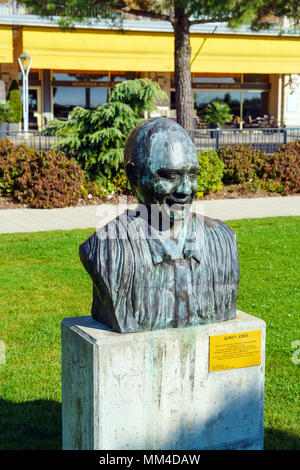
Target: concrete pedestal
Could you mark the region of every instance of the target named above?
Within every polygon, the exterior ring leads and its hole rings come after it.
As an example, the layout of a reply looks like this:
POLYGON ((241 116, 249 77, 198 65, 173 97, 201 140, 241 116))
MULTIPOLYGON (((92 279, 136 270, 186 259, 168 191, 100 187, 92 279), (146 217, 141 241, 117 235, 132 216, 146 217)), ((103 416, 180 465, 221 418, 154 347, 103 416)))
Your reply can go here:
POLYGON ((229 321, 180 329, 169 329, 140 333, 118 334, 89 317, 65 318, 62 323, 62 375, 63 449, 130 450, 148 450, 161 449, 165 450, 244 449, 263 449, 264 360, 265 354, 265 322, 238 310, 237 318, 229 321), (261 330, 261 357, 258 365, 210 372, 210 336, 230 334, 261 330))

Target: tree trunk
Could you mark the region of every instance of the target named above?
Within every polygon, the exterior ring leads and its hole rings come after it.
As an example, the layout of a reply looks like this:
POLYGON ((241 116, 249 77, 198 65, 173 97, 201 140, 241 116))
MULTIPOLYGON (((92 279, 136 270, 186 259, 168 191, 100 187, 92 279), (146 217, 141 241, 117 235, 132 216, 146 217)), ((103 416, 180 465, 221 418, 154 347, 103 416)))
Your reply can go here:
POLYGON ((177 117, 177 122, 186 129, 193 129, 193 109, 194 105, 193 101, 190 64, 191 59, 190 32, 189 18, 184 16, 185 12, 183 8, 177 7, 179 8, 175 8, 175 16, 173 24, 175 40, 175 97, 177 117))

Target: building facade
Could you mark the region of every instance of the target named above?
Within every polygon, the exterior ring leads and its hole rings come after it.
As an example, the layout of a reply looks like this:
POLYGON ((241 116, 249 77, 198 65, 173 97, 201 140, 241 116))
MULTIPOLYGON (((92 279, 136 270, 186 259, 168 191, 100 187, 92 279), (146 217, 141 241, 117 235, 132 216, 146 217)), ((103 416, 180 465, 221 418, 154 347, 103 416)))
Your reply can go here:
MULTIPOLYGON (((75 106, 94 108, 106 102, 113 87, 123 80, 141 77, 148 77, 158 82, 169 98, 159 106, 160 114, 170 117, 176 117, 175 106, 174 69, 174 39, 171 25, 166 22, 147 20, 125 20, 122 31, 105 21, 93 21, 89 24, 76 25, 74 30, 63 31, 57 27, 57 21, 28 14, 23 7, 16 7, 15 2, 8 3, 0 0, 0 102, 5 100, 11 81, 15 78, 22 89, 22 76, 17 59, 23 51, 27 52, 32 60, 29 78, 29 114, 30 128, 41 130, 51 118, 67 119, 70 111, 75 106)), ((272 126, 300 127, 300 36, 288 29, 281 35, 276 31, 255 34, 245 27, 235 31, 230 30, 223 24, 195 25, 191 30, 191 64, 195 120, 201 127, 203 112, 208 103, 216 99, 227 102, 231 109, 236 127, 266 119, 272 126)))

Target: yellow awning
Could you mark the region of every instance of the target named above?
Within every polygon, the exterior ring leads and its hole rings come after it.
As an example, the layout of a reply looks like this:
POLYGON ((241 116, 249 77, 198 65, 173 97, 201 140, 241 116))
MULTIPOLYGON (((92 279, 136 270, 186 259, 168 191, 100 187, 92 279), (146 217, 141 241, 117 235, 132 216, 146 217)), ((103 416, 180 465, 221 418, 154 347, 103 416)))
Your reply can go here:
MULTIPOLYGON (((154 71, 174 71, 174 38, 172 33, 141 32, 129 31, 123 33, 116 31, 106 31, 78 29, 74 31, 63 31, 58 28, 24 27, 23 32, 23 49, 32 56, 32 68, 71 70, 154 71)), ((192 72, 241 73, 300 73, 300 39, 288 37, 268 36, 222 36, 191 34, 192 58, 191 62, 192 72)))
POLYGON ((9 26, 0 25, 0 63, 12 63, 13 61, 13 39, 12 28, 13 27, 9 26))
POLYGON ((300 73, 300 38, 277 36, 266 37, 260 36, 207 36, 191 35, 192 54, 191 67, 192 72, 229 73, 256 73, 273 74, 300 73))
POLYGON ((169 71, 173 69, 173 40, 168 34, 157 34, 134 32, 127 32, 123 34, 117 31, 81 30, 63 32, 59 29, 23 28, 23 49, 31 55, 33 68, 84 70, 147 71, 169 71))

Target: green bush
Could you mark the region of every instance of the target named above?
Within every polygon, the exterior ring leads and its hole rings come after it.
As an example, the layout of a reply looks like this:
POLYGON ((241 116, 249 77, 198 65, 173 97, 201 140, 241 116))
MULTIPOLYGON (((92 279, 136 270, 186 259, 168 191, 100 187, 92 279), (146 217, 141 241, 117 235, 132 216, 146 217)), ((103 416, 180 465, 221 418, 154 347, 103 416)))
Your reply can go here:
POLYGON ((283 194, 284 192, 284 187, 282 183, 280 181, 272 179, 256 179, 251 182, 246 184, 251 190, 253 192, 261 191, 265 191, 273 193, 278 193, 283 194))
POLYGON ((292 194, 300 192, 300 140, 296 140, 296 141, 283 145, 273 154, 268 156, 267 160, 264 167, 264 179, 268 181, 273 180, 282 185, 283 191, 282 189, 283 194, 292 194))
POLYGON ((20 92, 19 90, 12 90, 10 93, 8 103, 7 101, 8 107, 8 122, 14 123, 18 123, 21 122, 22 118, 22 106, 20 92))
POLYGON ((13 80, 10 87, 8 94, 7 100, 8 112, 8 122, 14 123, 14 122, 18 123, 21 122, 22 118, 22 103, 21 96, 18 85, 16 80, 13 80))
POLYGON ((33 208, 58 208, 75 205, 84 194, 85 178, 84 172, 73 159, 69 159, 60 151, 51 151, 45 152, 39 151, 33 148, 27 148, 25 144, 14 146, 8 139, 1 139, 0 144, 0 190, 3 195, 9 195, 18 202, 23 203, 33 208))
POLYGON ((261 178, 263 174, 264 165, 267 158, 266 154, 254 149, 252 146, 241 144, 230 146, 229 145, 221 147, 218 151, 218 156, 225 164, 224 168, 223 183, 226 184, 240 184, 252 181, 257 178, 261 178))
POLYGON ((83 196, 87 199, 91 198, 89 197, 95 198, 93 197, 105 198, 109 194, 108 192, 103 186, 91 181, 86 181, 83 187, 82 188, 83 196))
POLYGON ((124 169, 121 168, 118 173, 113 179, 112 182, 114 187, 115 192, 122 194, 130 194, 132 193, 130 184, 128 180, 124 169))
POLYGON ((253 181, 245 183, 240 184, 226 185, 226 191, 230 193, 244 194, 248 194, 249 192, 256 193, 266 193, 264 192, 272 193, 276 193, 283 194, 284 189, 283 185, 279 182, 271 179, 267 180, 261 179, 254 179, 253 181))
POLYGON ((199 167, 197 178, 198 188, 197 196, 200 197, 210 192, 214 192, 222 189, 222 182, 224 163, 220 159, 215 151, 207 150, 198 155, 199 167))
POLYGON ((0 103, 0 123, 8 122, 9 109, 8 108, 7 104, 0 103))

